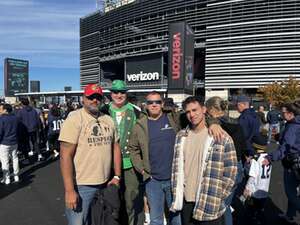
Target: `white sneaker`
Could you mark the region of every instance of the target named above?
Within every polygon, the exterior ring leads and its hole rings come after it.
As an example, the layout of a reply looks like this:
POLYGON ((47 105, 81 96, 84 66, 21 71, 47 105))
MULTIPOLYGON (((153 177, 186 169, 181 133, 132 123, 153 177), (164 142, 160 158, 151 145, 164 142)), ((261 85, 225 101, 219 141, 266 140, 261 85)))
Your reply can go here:
POLYGON ((31 151, 27 154, 30 156, 33 156, 34 155, 33 151, 31 151))
POLYGON ((11 184, 10 183, 10 178, 9 177, 5 179, 4 183, 7 185, 11 184))
POLYGON ((17 175, 14 176, 14 181, 17 182, 19 182, 19 176, 17 175))
POLYGON ((42 155, 40 153, 38 156, 38 161, 40 161, 44 159, 42 155))

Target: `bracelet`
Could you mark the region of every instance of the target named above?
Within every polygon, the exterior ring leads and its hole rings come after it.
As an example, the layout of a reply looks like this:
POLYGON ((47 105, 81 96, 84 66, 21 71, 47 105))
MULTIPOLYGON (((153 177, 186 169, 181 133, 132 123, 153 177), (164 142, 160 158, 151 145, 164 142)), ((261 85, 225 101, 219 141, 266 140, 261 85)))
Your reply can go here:
POLYGON ((118 180, 120 180, 120 176, 114 175, 116 176, 112 177, 118 180))

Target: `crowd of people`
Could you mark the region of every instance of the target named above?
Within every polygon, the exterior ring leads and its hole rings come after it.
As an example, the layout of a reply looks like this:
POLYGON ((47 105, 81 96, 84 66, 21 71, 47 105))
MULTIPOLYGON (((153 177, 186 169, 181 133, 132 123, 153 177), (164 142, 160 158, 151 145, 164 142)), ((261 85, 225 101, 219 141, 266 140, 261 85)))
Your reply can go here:
POLYGON ((145 103, 139 107, 132 102, 128 95, 128 89, 124 81, 114 80, 110 89, 111 101, 107 101, 100 86, 96 84, 87 85, 84 90, 81 107, 75 109, 69 106, 51 105, 46 117, 45 110, 40 111, 29 105, 28 99, 22 99, 22 107, 13 107, 8 104, 0 105, 0 155, 3 173, 3 182, 8 185, 13 177, 15 182, 19 182, 18 150, 30 161, 44 159, 41 143, 53 153, 53 157, 60 155, 60 164, 65 192, 66 215, 69 225, 105 224, 142 225, 146 223, 150 225, 226 225, 239 224, 233 211, 237 211, 236 200, 245 205, 250 224, 264 224, 264 211, 268 195, 272 169, 272 162, 281 160, 284 170, 284 183, 288 204, 286 213, 278 215, 285 223, 296 224, 295 218, 300 209, 300 197, 299 193, 300 177, 300 101, 282 105, 280 112, 273 106, 266 116, 263 105, 256 111, 252 108, 250 99, 243 95, 238 96, 235 103, 237 110, 240 114, 238 118, 229 117, 228 102, 219 97, 212 97, 205 101, 201 96, 190 96, 183 101, 181 111, 170 98, 164 99, 159 92, 153 91, 146 94, 145 103), (267 148, 271 141, 277 142, 278 146, 274 151, 268 153, 267 148), (11 156, 13 164, 13 175, 9 173, 8 161, 11 156))
POLYGON ((76 109, 71 105, 67 105, 65 106, 53 104, 46 104, 40 107, 36 107, 34 103, 30 104, 29 98, 24 98, 14 104, 9 104, 4 102, 0 103, 0 158, 3 176, 1 182, 7 185, 11 184, 13 182, 19 182, 20 180, 19 173, 21 164, 24 166, 32 165, 36 162, 45 160, 45 156, 51 155, 56 159, 59 155, 60 146, 58 141, 58 137, 62 123, 69 113, 76 109), (13 166, 13 173, 10 173, 9 164, 11 158, 13 166))

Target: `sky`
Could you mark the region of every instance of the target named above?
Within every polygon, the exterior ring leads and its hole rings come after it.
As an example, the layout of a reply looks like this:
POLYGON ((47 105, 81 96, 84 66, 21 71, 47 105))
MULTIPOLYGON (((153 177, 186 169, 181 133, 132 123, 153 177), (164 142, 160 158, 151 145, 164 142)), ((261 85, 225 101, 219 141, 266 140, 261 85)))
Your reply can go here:
POLYGON ((79 18, 96 11, 96 0, 0 0, 0 69, 2 76, 0 80, 0 94, 3 94, 4 58, 12 58, 29 60, 29 80, 40 80, 41 84, 41 91, 56 91, 63 90, 64 86, 72 86, 72 90, 79 90, 80 86, 79 59, 79 18))

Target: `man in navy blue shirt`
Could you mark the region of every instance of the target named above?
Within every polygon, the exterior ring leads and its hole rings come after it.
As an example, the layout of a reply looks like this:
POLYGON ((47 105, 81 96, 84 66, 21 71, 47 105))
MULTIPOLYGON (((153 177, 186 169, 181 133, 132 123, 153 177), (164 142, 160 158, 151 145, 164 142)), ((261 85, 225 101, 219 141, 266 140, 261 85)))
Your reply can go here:
POLYGON ((240 111, 239 124, 241 125, 246 141, 247 155, 252 157, 255 153, 255 151, 252 145, 253 143, 253 138, 256 136, 260 136, 260 124, 259 119, 254 109, 250 107, 250 99, 246 96, 238 96, 237 101, 237 109, 239 113, 240 111))
POLYGON ((18 120, 16 116, 12 114, 12 106, 8 104, 0 105, 1 116, 0 117, 0 160, 2 165, 3 177, 2 182, 6 184, 10 184, 9 162, 9 158, 11 158, 13 163, 13 167, 14 181, 17 182, 19 181, 19 164, 17 152, 17 138, 18 120))
POLYGON ((22 105, 22 109, 18 111, 17 116, 19 118, 22 128, 22 140, 21 138, 22 147, 21 147, 25 154, 25 157, 28 158, 27 154, 32 155, 33 155, 35 150, 38 155, 38 161, 44 159, 40 151, 37 140, 38 140, 39 130, 40 120, 39 116, 37 112, 34 108, 29 105, 29 100, 27 99, 22 99, 21 101, 22 105))
MULTIPOLYGON (((177 117, 171 113, 164 113, 162 109, 163 103, 161 96, 158 92, 153 91, 146 96, 146 100, 148 116, 145 116, 138 120, 133 129, 129 142, 128 148, 130 152, 133 165, 143 176, 145 183, 146 193, 150 210, 150 225, 163 225, 164 219, 163 215, 166 201, 167 206, 170 207, 172 202, 171 189, 171 185, 170 181, 175 139, 176 133, 180 128, 178 125, 177 117)), ((179 214, 177 214, 170 212, 169 219, 171 221, 167 224, 176 225, 180 225, 181 223, 179 214)))

